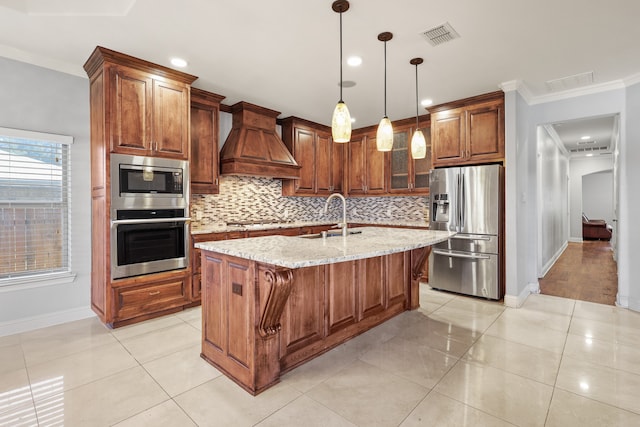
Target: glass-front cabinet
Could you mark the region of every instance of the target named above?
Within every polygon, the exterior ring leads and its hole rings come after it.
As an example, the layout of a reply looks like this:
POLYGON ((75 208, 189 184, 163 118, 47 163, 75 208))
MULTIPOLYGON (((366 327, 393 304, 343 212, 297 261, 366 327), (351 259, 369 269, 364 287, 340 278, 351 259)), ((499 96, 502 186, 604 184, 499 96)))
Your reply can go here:
POLYGON ((428 126, 424 127, 424 123, 421 123, 423 132, 427 145, 427 156, 423 159, 413 159, 411 156, 411 140, 415 127, 410 125, 397 126, 394 132, 394 144, 389 159, 389 181, 388 190, 390 193, 419 194, 429 194, 429 172, 431 168, 431 141, 430 130, 428 126))

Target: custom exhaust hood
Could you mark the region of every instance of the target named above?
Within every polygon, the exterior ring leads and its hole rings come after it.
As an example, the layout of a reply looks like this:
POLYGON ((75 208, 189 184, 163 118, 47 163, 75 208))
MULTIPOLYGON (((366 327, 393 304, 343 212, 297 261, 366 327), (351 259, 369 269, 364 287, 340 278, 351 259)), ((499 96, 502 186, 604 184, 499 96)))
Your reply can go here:
POLYGON ((232 129, 222 148, 220 156, 221 175, 240 175, 276 178, 296 179, 300 178, 300 167, 276 132, 276 117, 281 113, 276 111, 245 102, 239 102, 230 107, 233 115, 232 129))

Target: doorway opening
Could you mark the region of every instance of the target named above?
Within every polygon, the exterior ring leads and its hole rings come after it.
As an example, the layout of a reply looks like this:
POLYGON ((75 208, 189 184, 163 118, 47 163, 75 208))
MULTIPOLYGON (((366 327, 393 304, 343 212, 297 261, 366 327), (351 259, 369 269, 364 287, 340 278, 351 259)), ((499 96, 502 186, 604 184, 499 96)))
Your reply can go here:
POLYGON ((538 281, 540 293, 593 302, 614 305, 617 297, 618 280, 617 276, 615 226, 617 207, 617 167, 615 154, 619 130, 619 115, 609 115, 538 126, 537 139, 538 234, 538 281), (607 235, 599 230, 592 236, 589 230, 583 235, 583 223, 585 218, 599 220, 611 234, 607 235))

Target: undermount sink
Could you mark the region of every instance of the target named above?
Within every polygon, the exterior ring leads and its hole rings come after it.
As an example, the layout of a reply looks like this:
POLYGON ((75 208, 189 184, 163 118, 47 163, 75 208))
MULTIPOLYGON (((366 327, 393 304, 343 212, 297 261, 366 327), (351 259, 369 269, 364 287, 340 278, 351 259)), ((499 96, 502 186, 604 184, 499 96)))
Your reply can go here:
MULTIPOLYGON (((298 236, 299 237, 309 239, 316 239, 323 238, 323 233, 319 233, 315 234, 310 234, 298 236)), ((330 232, 326 232, 326 238, 339 236, 343 236, 341 231, 332 231, 330 232)), ((362 232, 363 231, 355 230, 349 230, 348 233, 349 235, 356 234, 361 234, 362 232)))

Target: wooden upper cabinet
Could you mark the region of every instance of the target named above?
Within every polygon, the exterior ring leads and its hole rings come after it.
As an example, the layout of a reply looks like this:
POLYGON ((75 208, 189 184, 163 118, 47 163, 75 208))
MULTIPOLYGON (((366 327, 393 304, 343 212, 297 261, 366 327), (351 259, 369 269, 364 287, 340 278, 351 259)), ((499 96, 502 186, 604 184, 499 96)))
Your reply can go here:
POLYGON ((94 51, 83 66, 91 81, 91 110, 97 113, 92 116, 92 151, 97 156, 104 156, 113 153, 188 159, 190 142, 189 138, 190 94, 190 85, 197 77, 99 46, 94 51))
POLYGON ((218 194, 219 190, 219 115, 220 103, 225 97, 198 89, 191 88, 191 110, 190 125, 191 149, 190 166, 191 188, 192 194, 218 194))
MULTIPOLYGON (((413 136, 415 127, 415 121, 411 119, 412 124, 394 124, 394 144, 389 156, 388 192, 391 194, 402 195, 400 194, 408 195, 429 194, 429 174, 431 167, 431 155, 430 132, 429 127, 421 129, 425 137, 427 148, 427 156, 423 159, 413 159, 411 152, 411 140, 413 136)), ((401 122, 409 122, 405 120, 401 122)))
POLYGON ((473 160, 480 160, 485 159, 489 161, 504 159, 504 106, 503 102, 492 102, 479 105, 477 107, 469 108, 467 112, 468 139, 467 143, 468 157, 473 160))
POLYGON ((504 101, 502 91, 459 101, 455 104, 464 104, 455 108, 446 109, 438 108, 431 115, 432 158, 434 167, 443 166, 497 162, 504 161, 504 101))
POLYGON ((134 154, 151 150, 151 107, 153 88, 153 81, 147 73, 142 72, 125 67, 114 66, 110 69, 111 97, 111 152, 116 152, 134 154))
POLYGON ((155 76, 152 73, 121 65, 115 65, 110 68, 111 128, 111 152, 126 154, 189 159, 189 84, 173 81, 155 76))
POLYGON ((347 191, 349 196, 385 194, 386 190, 386 177, 387 163, 385 152, 377 151, 375 130, 367 133, 352 135, 351 141, 347 143, 348 159, 348 170, 347 191))
POLYGON ((153 79, 153 131, 152 136, 155 146, 153 150, 155 155, 185 159, 189 159, 190 135, 190 89, 189 85, 153 79))
POLYGON ((335 192, 342 192, 344 149, 342 144, 337 144, 332 141, 330 128, 296 117, 289 117, 281 121, 282 129, 282 139, 300 167, 300 179, 283 181, 283 194, 287 196, 293 195, 302 196, 326 196, 335 192))

